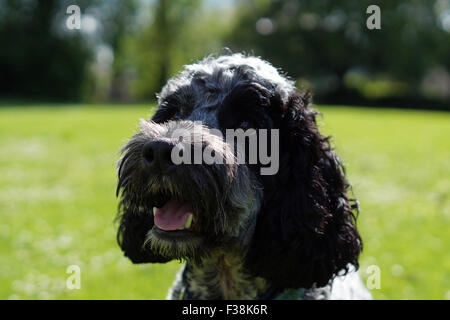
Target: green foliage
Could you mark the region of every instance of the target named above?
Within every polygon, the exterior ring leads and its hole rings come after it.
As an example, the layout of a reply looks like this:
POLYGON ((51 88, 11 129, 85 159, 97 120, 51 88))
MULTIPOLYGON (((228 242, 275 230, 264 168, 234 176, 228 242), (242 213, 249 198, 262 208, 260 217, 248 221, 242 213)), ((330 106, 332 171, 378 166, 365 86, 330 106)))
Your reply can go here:
MULTIPOLYGON (((340 99, 349 102, 355 99, 357 93, 345 86, 344 78, 348 72, 359 72, 369 76, 369 80, 390 82, 391 81, 402 82, 407 90, 387 92, 384 97, 423 98, 420 85, 427 72, 437 67, 445 68, 448 76, 450 72, 450 62, 448 53, 450 49, 450 32, 444 30, 440 21, 440 15, 447 11, 438 9, 437 1, 419 0, 415 1, 323 0, 255 1, 250 0, 240 2, 233 30, 226 39, 235 50, 246 50, 259 55, 285 70, 295 79, 302 77, 310 80, 317 95, 335 103, 340 99), (381 10, 381 30, 369 30, 366 26, 366 20, 370 15, 365 13, 368 5, 378 4, 381 10)), ((363 90, 358 93, 369 100, 373 98, 363 90)), ((434 98, 438 99, 449 98, 450 92, 434 98)))
MULTIPOLYGON (((129 99, 124 83, 126 82, 127 72, 123 54, 124 48, 124 39, 132 34, 136 27, 136 18, 139 5, 137 0, 110 0, 106 1, 101 1, 94 7, 97 19, 101 22, 103 32, 101 37, 103 42, 111 48, 114 58, 112 62, 111 71, 109 82, 108 98, 114 101, 121 101, 129 99)), ((96 82, 102 82, 99 78, 96 82)))
POLYGON ((162 1, 155 1, 153 6, 148 9, 151 13, 150 21, 132 37, 125 39, 125 51, 124 56, 133 76, 131 83, 132 96, 139 100, 150 100, 155 99, 155 93, 159 92, 169 77, 179 71, 182 65, 191 63, 209 54, 219 52, 221 48, 223 35, 227 30, 229 13, 218 12, 204 7, 200 1, 187 1, 183 0, 171 1, 162 1))
MULTIPOLYGON (((163 299, 180 265, 176 262, 164 265, 132 265, 122 254, 116 243, 114 222, 117 200, 114 195, 116 180, 114 165, 119 156, 117 151, 137 129, 138 118, 148 118, 155 109, 148 106, 126 106, 36 105, 31 108, 26 105, 0 108, 0 298, 59 299, 163 299), (65 288, 66 268, 74 263, 81 267, 81 290, 71 290, 65 288)), ((323 132, 332 134, 338 152, 346 164, 355 195, 360 201, 361 211, 358 222, 365 243, 360 273, 367 279, 367 266, 374 264, 381 268, 381 289, 371 291, 376 298, 399 299, 441 299, 449 296, 450 280, 449 235, 447 227, 450 221, 449 173, 450 167, 449 113, 418 112, 318 106, 324 117, 319 119, 323 132)))
POLYGON ((74 100, 82 97, 84 88, 88 80, 88 63, 91 52, 79 33, 75 31, 70 34, 59 32, 59 27, 63 22, 54 18, 56 12, 63 10, 58 1, 51 0, 45 1, 29 1, 25 4, 15 1, 4 1, 0 2, 0 96, 45 99, 74 100))
POLYGON ((71 0, 27 1, 0 0, 0 98, 37 99, 41 100, 130 101, 153 100, 169 77, 178 72, 182 65, 191 63, 207 55, 224 53, 224 48, 259 55, 285 71, 300 85, 305 84, 313 89, 317 101, 338 104, 379 104, 415 107, 425 106, 447 108, 450 97, 450 2, 446 0, 384 1, 358 0, 245 0, 226 5, 204 0, 115 0, 75 1, 80 6, 82 17, 89 17, 97 27, 95 31, 83 30, 69 30, 65 27, 67 6, 73 4, 71 0), (381 30, 370 30, 366 27, 367 7, 374 4, 379 5, 381 12, 381 30), (348 78, 361 78, 361 83, 349 82, 348 78))

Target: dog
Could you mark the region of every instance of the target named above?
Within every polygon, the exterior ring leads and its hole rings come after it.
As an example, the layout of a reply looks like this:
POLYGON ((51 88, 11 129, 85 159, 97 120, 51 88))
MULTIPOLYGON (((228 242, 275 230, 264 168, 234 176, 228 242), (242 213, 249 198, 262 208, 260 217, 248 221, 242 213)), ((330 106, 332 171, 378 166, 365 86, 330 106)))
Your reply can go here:
POLYGON ((169 80, 158 96, 158 107, 151 120, 141 120, 141 128, 125 145, 117 165, 118 175, 117 195, 120 196, 117 240, 125 255, 134 263, 163 263, 176 259, 185 262, 168 294, 167 299, 370 299, 371 295, 364 286, 357 272, 359 255, 362 249, 362 241, 356 226, 357 201, 348 196, 350 185, 346 180, 344 167, 330 144, 329 138, 320 133, 316 124, 317 111, 311 107, 311 93, 297 89, 292 81, 268 62, 257 57, 236 53, 217 57, 209 56, 198 62, 184 67, 182 72, 169 80), (262 174, 267 164, 259 160, 250 164, 248 149, 235 146, 223 137, 228 129, 252 132, 257 138, 264 131, 277 133, 278 140, 267 144, 267 149, 277 153, 279 163, 274 174, 262 174), (204 162, 174 161, 174 156, 186 155, 185 160, 192 160, 196 149, 204 153, 207 148, 211 157, 224 161, 204 162))

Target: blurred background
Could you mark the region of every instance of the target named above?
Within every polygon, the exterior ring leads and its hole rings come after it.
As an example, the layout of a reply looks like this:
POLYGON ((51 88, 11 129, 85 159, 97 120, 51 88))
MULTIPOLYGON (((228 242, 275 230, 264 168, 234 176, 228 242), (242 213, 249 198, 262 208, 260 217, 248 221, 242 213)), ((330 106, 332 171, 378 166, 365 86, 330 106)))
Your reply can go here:
POLYGON ((374 297, 380 299, 450 299, 450 112, 450 0, 378 1, 352 0, 108 0, 85 1, 65 0, 0 0, 0 299, 163 299, 180 263, 134 266, 123 257, 115 241, 115 165, 120 147, 136 129, 139 118, 149 118, 154 111, 156 95, 167 80, 185 65, 209 55, 242 52, 260 56, 286 72, 296 83, 298 88, 313 90, 315 107, 324 115, 319 121, 322 131, 333 136, 333 141, 346 166, 355 196, 360 200, 362 209, 358 222, 365 244, 360 271, 365 281, 370 279, 369 265, 379 266, 381 274, 380 287, 372 290, 374 297), (366 25, 368 5, 377 4, 381 10, 381 30, 369 30, 366 25), (66 287, 68 265, 78 265, 81 269, 81 290, 71 290, 66 287), (76 4, 81 10, 81 29, 69 29, 67 7, 76 4))

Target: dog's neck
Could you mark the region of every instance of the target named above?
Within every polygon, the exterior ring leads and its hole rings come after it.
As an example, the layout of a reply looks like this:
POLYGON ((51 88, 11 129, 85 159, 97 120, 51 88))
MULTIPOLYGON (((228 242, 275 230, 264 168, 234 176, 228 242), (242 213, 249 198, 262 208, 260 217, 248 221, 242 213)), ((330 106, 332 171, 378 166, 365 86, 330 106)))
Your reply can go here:
POLYGON ((242 254, 231 251, 223 251, 221 250, 204 259, 201 264, 187 263, 183 276, 185 285, 185 291, 189 293, 189 298, 196 299, 258 299, 267 291, 268 285, 265 279, 251 275, 245 268, 242 263, 243 259, 242 254))
MULTIPOLYGON (((231 237, 222 240, 223 245, 214 249, 205 257, 198 262, 188 260, 184 269, 182 277, 183 291, 189 295, 184 298, 193 299, 233 299, 237 300, 242 299, 259 299, 267 293, 270 286, 264 278, 256 277, 248 271, 244 265, 245 250, 249 247, 255 228, 257 214, 259 210, 261 201, 252 201, 250 208, 245 215, 241 218, 240 223, 234 230, 230 230, 229 234, 234 231, 231 237)), ((260 199, 262 195, 259 189, 256 193, 253 199, 260 199)))

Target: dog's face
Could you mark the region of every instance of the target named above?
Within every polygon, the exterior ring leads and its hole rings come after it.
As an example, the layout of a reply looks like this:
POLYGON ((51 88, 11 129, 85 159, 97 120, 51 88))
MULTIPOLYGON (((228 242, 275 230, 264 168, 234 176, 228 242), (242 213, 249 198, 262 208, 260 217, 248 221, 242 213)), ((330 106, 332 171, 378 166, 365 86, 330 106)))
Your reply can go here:
POLYGON ((199 261, 214 250, 232 248, 242 251, 246 267, 256 275, 267 278, 275 286, 294 287, 326 284, 332 277, 351 263, 357 266, 357 258, 361 248, 361 242, 355 227, 351 204, 345 193, 348 187, 339 161, 330 147, 327 138, 320 135, 315 122, 315 112, 309 108, 309 95, 297 92, 292 83, 280 75, 275 68, 260 59, 238 55, 208 58, 197 64, 187 66, 180 75, 170 80, 160 94, 156 113, 150 121, 141 120, 141 130, 123 147, 123 154, 118 164, 121 220, 118 235, 119 243, 127 256, 134 262, 164 262, 174 259, 188 259, 199 261), (267 176, 261 172, 267 163, 249 161, 252 156, 250 148, 240 149, 226 138, 229 129, 253 130, 256 140, 260 140, 259 128, 277 132, 277 140, 259 142, 257 150, 268 149, 271 155, 276 152, 279 168, 267 176), (242 154, 244 161, 237 161, 242 154))
POLYGON ((137 219, 145 220, 147 226, 142 232, 140 241, 131 243, 130 246, 140 245, 134 250, 126 252, 132 260, 140 259, 147 254, 155 254, 165 260, 186 258, 198 260, 218 247, 245 241, 245 237, 254 225, 254 220, 250 217, 259 209, 260 193, 258 182, 245 165, 239 165, 230 147, 222 138, 210 132, 210 128, 192 121, 169 118, 157 122, 141 120, 141 131, 133 137, 124 148, 124 154, 119 163, 119 188, 122 188, 122 202, 124 209, 137 219), (202 156, 205 150, 210 150, 223 160, 219 163, 204 164, 202 158, 196 165, 194 160, 190 163, 175 163, 172 154, 175 150, 177 155, 191 153, 193 159, 198 150, 202 156))

